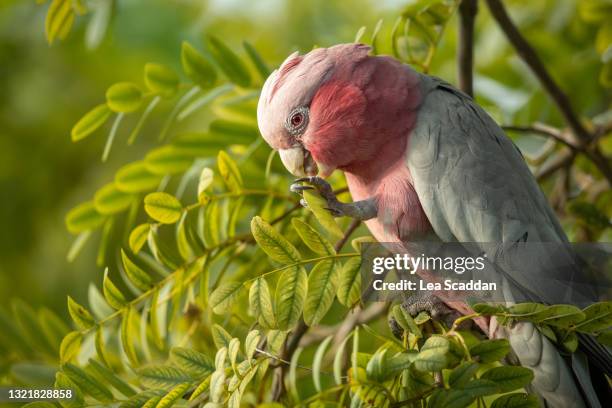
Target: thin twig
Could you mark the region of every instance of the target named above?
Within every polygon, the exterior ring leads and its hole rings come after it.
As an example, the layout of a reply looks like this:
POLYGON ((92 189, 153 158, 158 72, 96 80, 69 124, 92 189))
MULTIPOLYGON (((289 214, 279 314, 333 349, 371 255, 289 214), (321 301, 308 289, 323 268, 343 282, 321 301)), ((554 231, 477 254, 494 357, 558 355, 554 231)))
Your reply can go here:
POLYGON ((591 137, 578 118, 572 107, 568 97, 555 82, 550 75, 536 52, 521 34, 516 26, 510 18, 501 0, 486 0, 491 13, 508 39, 524 62, 528 65, 558 108, 571 129, 582 142, 587 142, 591 137))
POLYGON ((474 23, 478 8, 478 0, 462 0, 459 9, 459 36, 457 60, 458 64, 458 84, 460 89, 468 95, 473 96, 473 61, 474 23))

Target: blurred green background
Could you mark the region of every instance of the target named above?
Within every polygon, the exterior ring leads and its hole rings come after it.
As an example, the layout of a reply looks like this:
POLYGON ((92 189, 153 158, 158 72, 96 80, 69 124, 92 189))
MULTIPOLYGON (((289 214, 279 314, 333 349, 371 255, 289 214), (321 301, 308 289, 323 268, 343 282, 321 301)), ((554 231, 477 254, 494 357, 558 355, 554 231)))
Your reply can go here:
MULTIPOLYGON (((107 163, 100 162, 105 137, 91 137, 77 144, 70 142, 70 128, 91 107, 102 102, 106 88, 114 82, 125 80, 141 82, 143 65, 147 62, 160 62, 178 68, 181 42, 187 40, 201 48, 205 33, 213 33, 238 51, 243 39, 249 39, 267 60, 277 64, 293 50, 307 51, 313 47, 352 41, 358 28, 366 25, 370 31, 379 19, 384 19, 380 37, 380 51, 389 52, 389 35, 394 21, 409 1, 392 0, 310 1, 284 0, 116 0, 106 31, 91 32, 91 15, 77 17, 74 28, 66 40, 49 46, 44 37, 44 20, 48 4, 37 5, 34 0, 0 1, 0 258, 0 305, 6 305, 13 296, 21 297, 34 306, 46 305, 65 316, 66 293, 82 299, 90 281, 98 282, 102 271, 94 265, 96 240, 91 240, 74 263, 67 262, 66 255, 73 239, 64 227, 64 216, 70 208, 87 199, 102 185, 110 180, 121 165, 140 157, 153 146, 165 115, 153 114, 138 142, 133 147, 117 142, 107 163), (102 41, 95 45, 96 34, 102 41)), ((533 44, 558 83, 569 92, 573 105, 582 116, 591 118, 609 110, 611 92, 600 84, 602 42, 608 44, 609 34, 601 35, 602 23, 581 13, 577 1, 517 1, 505 2, 521 31, 533 44)), ((536 120, 562 127, 561 119, 533 76, 516 55, 481 3, 477 19, 475 58, 476 65, 475 92, 479 101, 501 124, 530 124, 536 120)), ((457 18, 452 18, 432 63, 431 72, 455 84, 457 18)), ((544 143, 541 138, 531 136, 517 141, 524 151, 537 150, 544 143)), ((201 115, 180 126, 189 129, 202 129, 207 118, 201 115)), ((610 193, 598 197, 598 206, 605 214, 609 208, 610 193)), ((581 184, 572 187, 574 196, 582 195, 581 184)), ((564 221, 570 230, 574 222, 569 215, 564 221)), ((587 177, 592 168, 583 162, 583 170, 587 177)), ((544 186, 551 191, 554 179, 544 186)), ((558 208, 561 215, 568 215, 564 208, 558 208)))

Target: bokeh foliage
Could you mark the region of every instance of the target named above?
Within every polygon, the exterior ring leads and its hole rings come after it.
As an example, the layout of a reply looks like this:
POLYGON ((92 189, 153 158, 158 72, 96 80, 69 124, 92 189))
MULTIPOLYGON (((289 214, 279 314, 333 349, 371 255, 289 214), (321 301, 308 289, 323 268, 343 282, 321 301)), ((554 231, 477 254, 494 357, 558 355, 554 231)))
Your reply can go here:
MULTIPOLYGON (((46 7, 4 6, 7 16, 47 12, 46 34, 53 47, 38 52, 79 79, 56 114, 26 125, 10 114, 21 91, 33 98, 41 90, 18 87, 18 62, 9 65, 7 102, 2 104, 2 118, 11 137, 2 139, 16 156, 5 163, 7 191, 18 191, 15 201, 5 202, 6 232, 19 231, 21 241, 10 234, 2 240, 19 255, 3 262, 2 276, 8 283, 9 269, 42 266, 50 258, 64 269, 63 251, 84 273, 89 293, 60 286, 68 307, 54 308, 69 315, 73 323, 46 308, 13 299, 10 312, 0 314, 3 381, 73 388, 80 391, 72 406, 122 401, 123 406, 168 406, 192 399, 214 407, 221 403, 254 405, 277 396, 287 404, 302 401, 321 407, 322 401, 383 406, 400 401, 429 398, 429 406, 467 406, 476 401, 499 406, 536 406, 535 398, 520 392, 496 399, 490 396, 523 389, 531 380, 529 369, 499 366, 510 350, 503 340, 484 340, 471 332, 444 326, 423 315, 414 319, 397 307, 375 311, 367 324, 351 318, 372 309, 359 307, 359 239, 349 245, 337 235, 368 236, 363 226, 353 232, 348 220, 333 220, 301 208, 287 189, 291 178, 258 134, 254 113, 259 89, 269 70, 293 49, 351 41, 356 37, 375 46, 375 52, 393 54, 423 70, 454 81, 456 44, 456 2, 425 1, 372 14, 373 5, 347 7, 346 2, 288 2, 275 26, 237 13, 202 22, 188 17, 198 7, 187 2, 183 11, 164 16, 172 8, 156 3, 122 8, 122 1, 92 2, 90 13, 72 1, 54 0, 46 7), (77 187, 82 192, 71 198, 65 224, 76 240, 62 251, 49 245, 35 251, 29 238, 35 236, 46 242, 65 233, 35 224, 42 218, 65 210, 64 196, 77 187), (147 18, 176 28, 169 38, 164 30, 154 30, 150 41, 129 39, 132 28, 127 20, 146 8, 147 18), (38 169, 52 154, 61 188, 33 177, 24 185, 15 182, 28 163, 38 169), (111 8, 104 31, 93 42, 88 31, 105 3, 111 8), (400 326, 401 342, 391 336, 384 317, 388 312, 400 326), (30 210, 46 207, 29 201, 39 194, 54 205, 42 215, 30 210), (311 332, 300 345, 291 345, 292 336, 310 326, 311 332), (40 141, 49 130, 61 135, 62 143, 40 141), (37 156, 24 153, 42 143, 49 146, 37 156), (17 209, 31 225, 18 224, 13 214, 17 209), (41 257, 36 265, 22 260, 30 253, 41 257), (74 123, 70 136, 76 147, 67 147, 68 123, 74 123), (82 40, 96 51, 84 54, 82 40), (183 34, 186 26, 194 27, 196 34, 183 34), (84 82, 95 71, 96 80, 84 82)), ((604 71, 606 22, 573 3, 541 2, 516 9, 521 30, 533 43, 590 127, 610 122, 604 71)), ((505 43, 483 5, 478 18, 476 52, 476 97, 502 124, 525 125, 540 121, 562 129, 564 123, 536 82, 505 43)), ((568 168, 542 181, 572 238, 609 240, 610 192, 594 165, 581 156, 568 168)), ((583 310, 517 304, 519 310, 480 308, 477 313, 537 322, 545 334, 569 352, 576 350, 576 331, 599 334, 601 342, 609 342, 608 302, 583 310)), ((537 168, 563 149, 529 132, 512 135, 537 168)), ((4 54, 22 56, 21 43, 43 43, 42 29, 34 36, 6 35, 4 54)), ((33 276, 26 273, 17 294, 40 300, 28 286, 33 276)), ((342 192, 346 182, 336 173, 331 183, 342 192)), ((602 148, 609 154, 609 137, 603 136, 602 148)), ((309 198, 310 207, 317 210, 316 197, 309 198)), ((37 72, 19 59, 31 76, 37 72)), ((46 84, 59 95, 58 85, 46 84)))

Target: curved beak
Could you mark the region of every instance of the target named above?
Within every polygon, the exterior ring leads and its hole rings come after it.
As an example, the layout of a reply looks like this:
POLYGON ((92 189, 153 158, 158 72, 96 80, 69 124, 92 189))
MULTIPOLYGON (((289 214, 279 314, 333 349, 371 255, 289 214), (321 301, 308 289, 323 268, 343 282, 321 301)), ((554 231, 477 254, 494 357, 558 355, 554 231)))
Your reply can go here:
POLYGON ((317 165, 313 159, 309 151, 302 146, 298 145, 287 149, 280 149, 279 154, 282 162, 288 171, 292 174, 297 177, 313 176, 317 175, 318 171, 317 165))

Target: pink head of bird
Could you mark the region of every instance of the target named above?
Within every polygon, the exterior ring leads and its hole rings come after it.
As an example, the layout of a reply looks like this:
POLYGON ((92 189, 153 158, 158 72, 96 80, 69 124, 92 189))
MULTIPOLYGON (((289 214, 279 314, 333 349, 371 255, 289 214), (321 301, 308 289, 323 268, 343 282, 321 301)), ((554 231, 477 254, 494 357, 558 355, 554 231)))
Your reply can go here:
POLYGON ((294 176, 319 175, 326 177, 337 168, 343 169, 362 159, 372 147, 364 137, 365 125, 366 98, 360 83, 364 79, 353 69, 368 57, 369 47, 361 44, 343 44, 328 48, 318 48, 302 56, 295 53, 289 56, 278 69, 273 72, 264 84, 259 101, 257 114, 259 128, 263 137, 272 148, 278 150, 283 164, 294 176))
POLYGON ((283 163, 292 174, 300 177, 318 174, 325 178, 337 168, 355 174, 371 175, 387 168, 390 161, 400 160, 405 151, 408 135, 416 119, 416 111, 421 101, 420 76, 408 66, 390 57, 368 55, 371 47, 361 44, 341 44, 328 48, 318 48, 302 56, 294 53, 285 60, 279 69, 273 72, 263 86, 257 110, 259 128, 263 137, 272 148, 278 150, 283 163))

